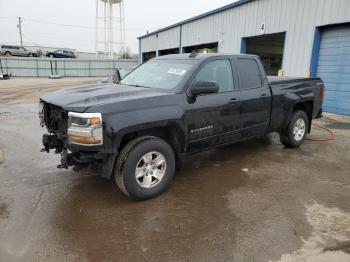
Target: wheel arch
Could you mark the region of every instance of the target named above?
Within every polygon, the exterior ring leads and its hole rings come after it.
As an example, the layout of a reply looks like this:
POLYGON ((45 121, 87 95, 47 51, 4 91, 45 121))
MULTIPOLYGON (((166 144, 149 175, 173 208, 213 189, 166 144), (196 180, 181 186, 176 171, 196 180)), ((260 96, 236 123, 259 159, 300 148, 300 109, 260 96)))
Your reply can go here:
POLYGON ((163 140, 168 143, 173 150, 177 159, 184 153, 185 149, 185 134, 180 126, 176 124, 170 124, 172 125, 160 126, 156 126, 145 128, 140 127, 135 129, 128 132, 124 132, 121 136, 120 140, 116 144, 117 148, 119 153, 125 145, 132 140, 138 137, 143 136, 151 136, 159 138, 163 140))
POLYGON ((309 122, 308 129, 308 133, 312 132, 311 131, 312 118, 313 110, 313 100, 309 100, 305 101, 299 102, 294 105, 293 109, 290 113, 288 120, 288 124, 289 123, 291 119, 294 112, 298 110, 304 111, 307 114, 309 122))

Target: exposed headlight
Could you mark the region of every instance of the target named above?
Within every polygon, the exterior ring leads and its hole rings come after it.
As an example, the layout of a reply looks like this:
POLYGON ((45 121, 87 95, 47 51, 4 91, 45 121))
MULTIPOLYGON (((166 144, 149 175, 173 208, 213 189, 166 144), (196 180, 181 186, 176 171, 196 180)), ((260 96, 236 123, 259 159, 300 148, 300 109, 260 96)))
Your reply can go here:
POLYGON ((93 146, 94 145, 102 145, 103 143, 102 117, 101 113, 79 113, 69 112, 68 117, 68 138, 70 142, 74 144, 87 145, 93 146))
POLYGON ((45 124, 44 117, 44 103, 45 102, 41 101, 39 103, 39 114, 40 124, 42 128, 45 124))

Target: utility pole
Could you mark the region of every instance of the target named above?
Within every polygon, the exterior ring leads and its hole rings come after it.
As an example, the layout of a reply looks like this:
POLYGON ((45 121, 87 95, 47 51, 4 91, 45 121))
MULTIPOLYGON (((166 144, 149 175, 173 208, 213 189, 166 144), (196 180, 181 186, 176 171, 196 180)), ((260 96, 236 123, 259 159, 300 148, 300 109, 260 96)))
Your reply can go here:
POLYGON ((23 48, 23 43, 22 32, 22 28, 21 24, 22 22, 22 18, 20 17, 18 17, 18 23, 17 27, 19 28, 20 37, 21 45, 23 48))

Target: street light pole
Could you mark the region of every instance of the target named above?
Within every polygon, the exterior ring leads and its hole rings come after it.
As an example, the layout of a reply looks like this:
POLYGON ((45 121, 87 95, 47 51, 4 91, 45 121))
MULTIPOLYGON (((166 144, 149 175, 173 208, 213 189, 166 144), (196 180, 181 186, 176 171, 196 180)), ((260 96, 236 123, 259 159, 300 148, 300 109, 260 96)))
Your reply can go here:
POLYGON ((20 36, 21 45, 23 48, 23 43, 22 32, 22 28, 21 24, 22 22, 22 18, 20 17, 18 17, 18 25, 20 36))

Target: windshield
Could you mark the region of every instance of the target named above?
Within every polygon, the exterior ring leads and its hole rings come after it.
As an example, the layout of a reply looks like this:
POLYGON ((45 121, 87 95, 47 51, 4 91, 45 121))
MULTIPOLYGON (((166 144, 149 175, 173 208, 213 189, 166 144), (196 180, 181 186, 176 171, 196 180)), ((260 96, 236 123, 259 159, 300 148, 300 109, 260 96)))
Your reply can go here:
POLYGON ((126 85, 145 87, 151 88, 168 89, 172 89, 176 87, 185 76, 188 71, 191 67, 193 63, 188 61, 174 60, 154 60, 146 63, 142 65, 136 69, 124 78, 120 83, 126 85))

